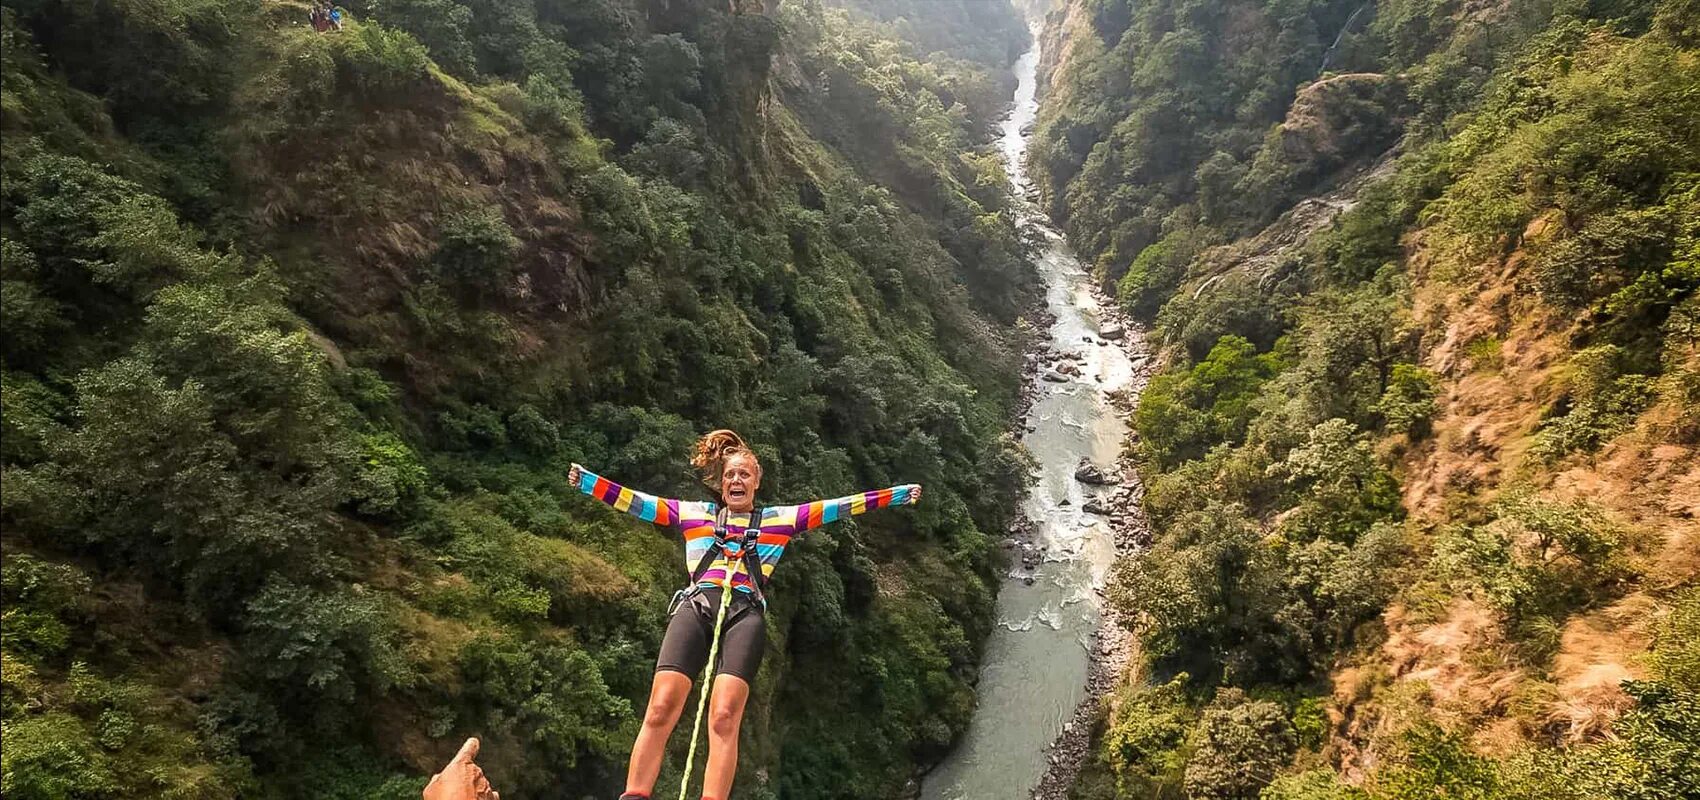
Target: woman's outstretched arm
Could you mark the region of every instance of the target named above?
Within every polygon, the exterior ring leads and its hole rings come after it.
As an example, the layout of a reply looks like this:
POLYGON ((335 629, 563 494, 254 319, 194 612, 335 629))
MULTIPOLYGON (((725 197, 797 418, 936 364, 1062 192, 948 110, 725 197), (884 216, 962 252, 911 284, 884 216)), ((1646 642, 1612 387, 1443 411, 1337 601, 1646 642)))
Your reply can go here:
POLYGON ((614 508, 648 522, 673 528, 680 520, 680 500, 661 498, 621 486, 574 463, 569 472, 568 481, 580 491, 614 508))
POLYGON ((921 499, 921 486, 917 484, 906 484, 898 486, 855 494, 835 499, 822 500, 775 509, 778 519, 791 525, 793 533, 800 533, 842 519, 884 507, 915 504, 921 499))

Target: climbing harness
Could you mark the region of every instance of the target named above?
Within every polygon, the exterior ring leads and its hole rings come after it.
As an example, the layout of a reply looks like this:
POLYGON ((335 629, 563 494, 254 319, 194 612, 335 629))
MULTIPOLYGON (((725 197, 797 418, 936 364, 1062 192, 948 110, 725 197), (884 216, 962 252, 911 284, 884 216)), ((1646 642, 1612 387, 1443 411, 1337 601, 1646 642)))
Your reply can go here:
POLYGON ((701 592, 701 579, 720 553, 727 555, 728 569, 722 587, 722 593, 713 628, 708 659, 704 666, 699 691, 699 700, 680 784, 680 800, 686 800, 703 716, 710 697, 722 631, 732 597, 734 581, 741 569, 749 571, 752 599, 765 610, 766 604, 761 588, 765 580, 755 548, 760 532, 762 508, 751 509, 746 529, 739 535, 733 536, 726 531, 728 510, 723 507, 717 518, 715 528, 716 539, 701 559, 692 576, 691 585, 675 593, 669 608, 669 616, 701 592), (733 556, 727 546, 737 544, 738 555, 733 556))
MULTIPOLYGON (((722 508, 715 521, 716 540, 703 555, 694 569, 687 586, 675 592, 668 608, 669 617, 684 603, 690 600, 702 591, 702 578, 733 538, 726 534, 728 511, 722 508)), ((762 507, 754 507, 749 513, 749 526, 738 539, 740 546, 740 561, 751 578, 751 593, 754 600, 765 609, 766 603, 763 591, 767 580, 754 546, 760 534, 762 507)), ((732 579, 728 576, 728 585, 732 579)))

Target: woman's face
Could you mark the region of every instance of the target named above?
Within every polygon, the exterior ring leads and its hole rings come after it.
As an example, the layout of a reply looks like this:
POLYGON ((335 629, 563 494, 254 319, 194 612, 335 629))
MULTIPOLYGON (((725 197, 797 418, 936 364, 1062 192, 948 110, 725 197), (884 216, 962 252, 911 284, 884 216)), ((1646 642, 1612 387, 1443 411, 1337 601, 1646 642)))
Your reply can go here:
POLYGON ((734 511, 749 511, 753 506, 753 498, 760 484, 760 473, 758 463, 748 453, 737 453, 726 459, 722 473, 721 481, 722 499, 727 508, 734 511))

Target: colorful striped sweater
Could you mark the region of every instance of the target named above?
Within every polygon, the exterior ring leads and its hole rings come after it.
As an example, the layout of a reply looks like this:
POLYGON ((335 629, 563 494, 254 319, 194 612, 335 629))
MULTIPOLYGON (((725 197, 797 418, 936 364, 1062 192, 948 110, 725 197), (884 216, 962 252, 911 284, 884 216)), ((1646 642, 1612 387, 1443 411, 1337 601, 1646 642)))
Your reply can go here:
MULTIPOLYGON (((681 533, 685 543, 686 570, 694 571, 703 557, 715 544, 715 521, 720 511, 720 503, 661 498, 627 488, 582 468, 577 489, 617 510, 681 533)), ((811 529, 871 510, 913 503, 916 485, 909 484, 832 499, 792 505, 761 508, 760 535, 755 546, 764 577, 769 577, 794 536, 811 529)), ((709 565, 698 586, 724 586, 730 565, 726 553, 722 553, 709 565)), ((730 512, 726 524, 729 531, 745 531, 750 525, 748 512, 730 512)), ((733 588, 746 592, 751 591, 749 574, 740 568, 733 581, 733 588)))

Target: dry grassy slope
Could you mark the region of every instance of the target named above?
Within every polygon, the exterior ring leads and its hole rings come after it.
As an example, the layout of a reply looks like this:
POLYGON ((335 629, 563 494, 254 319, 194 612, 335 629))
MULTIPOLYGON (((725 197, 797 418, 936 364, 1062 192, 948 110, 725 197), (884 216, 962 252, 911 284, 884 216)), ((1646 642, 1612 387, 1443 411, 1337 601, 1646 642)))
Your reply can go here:
MULTIPOLYGON (((1473 744, 1485 754, 1505 754, 1533 736, 1571 743, 1602 735, 1630 702, 1618 686, 1623 679, 1644 676, 1642 658, 1661 607, 1655 596, 1700 573, 1700 455, 1694 447, 1666 443, 1660 423, 1675 409, 1658 405, 1645 412, 1637 425, 1590 457, 1575 457, 1548 469, 1526 455, 1545 409, 1555 400, 1579 321, 1561 317, 1517 286, 1526 246, 1546 233, 1551 223, 1537 218, 1507 257, 1483 267, 1475 281, 1441 280, 1430 274, 1431 259, 1420 231, 1407 240, 1415 291, 1413 319, 1425 331, 1424 365, 1443 377, 1433 438, 1400 457, 1404 499, 1414 530, 1431 532, 1465 506, 1490 501, 1510 484, 1531 486, 1550 499, 1587 501, 1605 510, 1634 536, 1641 577, 1619 601, 1569 618, 1562 629, 1559 649, 1544 674, 1516 664, 1496 614, 1476 602, 1457 598, 1436 614, 1397 603, 1384 614, 1387 637, 1374 654, 1334 674, 1337 742, 1347 775, 1359 775, 1374 764, 1377 732, 1394 728, 1406 703, 1432 707, 1442 719, 1474 728, 1473 744)), ((1418 570, 1428 554, 1420 545, 1411 565, 1418 570)))
MULTIPOLYGON (((1641 661, 1661 608, 1656 596, 1700 574, 1700 454, 1695 447, 1667 443, 1662 426, 1675 409, 1659 404, 1644 412, 1638 425, 1590 456, 1573 457, 1549 469, 1527 456, 1536 428, 1561 391, 1566 360, 1574 353, 1580 320, 1562 317, 1518 286, 1526 248, 1549 230, 1551 222, 1537 218, 1506 257, 1479 270, 1474 281, 1439 274, 1420 230, 1407 239, 1408 266, 1415 286, 1412 322, 1423 331, 1423 365, 1442 377, 1433 436, 1415 447, 1401 437, 1383 442, 1383 451, 1396 461, 1417 546, 1407 569, 1419 576, 1428 561, 1428 539, 1438 527, 1457 520, 1461 510, 1490 502, 1510 485, 1533 487, 1550 500, 1582 500, 1602 508, 1632 535, 1640 576, 1631 590, 1613 604, 1572 616, 1562 628, 1559 649, 1545 672, 1520 666, 1495 610, 1468 599, 1457 599, 1440 609, 1417 609, 1398 601, 1384 614, 1385 638, 1372 652, 1361 653, 1333 674, 1334 751, 1348 779, 1359 779, 1375 764, 1382 737, 1403 727, 1407 709, 1429 708, 1443 721, 1475 730, 1472 743, 1484 754, 1505 755, 1534 738, 1574 742, 1604 735, 1630 701, 1618 685, 1626 678, 1646 677, 1641 661)), ((1301 201, 1258 234, 1212 249, 1200 257, 1183 292, 1204 293, 1230 272, 1264 277, 1357 201, 1365 186, 1391 174, 1392 152, 1341 171, 1337 190, 1301 201)))

